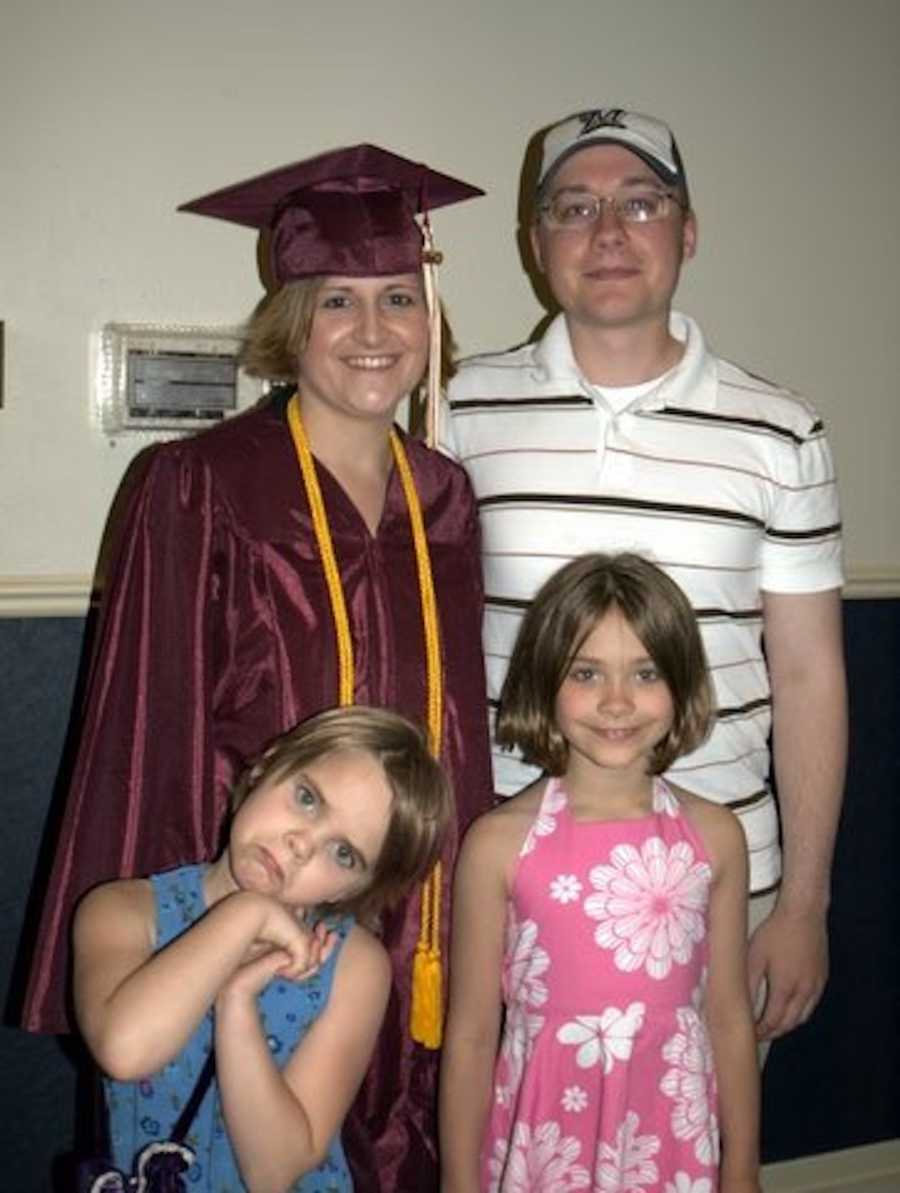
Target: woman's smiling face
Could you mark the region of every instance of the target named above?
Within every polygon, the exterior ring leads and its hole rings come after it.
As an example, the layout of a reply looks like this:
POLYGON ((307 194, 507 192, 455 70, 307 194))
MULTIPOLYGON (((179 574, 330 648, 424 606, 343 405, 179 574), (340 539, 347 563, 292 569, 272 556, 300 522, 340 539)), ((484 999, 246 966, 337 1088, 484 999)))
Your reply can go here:
POLYGON ((342 419, 371 420, 391 424, 398 403, 417 386, 425 371, 428 351, 428 317, 422 279, 417 273, 365 278, 334 276, 324 278, 317 294, 309 339, 298 360, 298 388, 305 411, 315 402, 320 417, 326 411, 342 419))

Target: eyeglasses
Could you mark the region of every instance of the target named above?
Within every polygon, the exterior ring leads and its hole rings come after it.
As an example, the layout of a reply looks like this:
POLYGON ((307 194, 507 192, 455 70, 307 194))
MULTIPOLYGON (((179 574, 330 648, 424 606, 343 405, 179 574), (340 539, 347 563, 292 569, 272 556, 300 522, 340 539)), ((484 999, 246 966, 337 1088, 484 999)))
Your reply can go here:
POLYGON ((671 203, 684 206, 672 191, 650 190, 623 190, 611 195, 599 196, 591 193, 564 190, 543 203, 538 210, 550 228, 565 230, 581 230, 589 228, 599 219, 605 206, 609 205, 622 222, 630 224, 640 224, 653 222, 664 219, 669 213, 671 203))

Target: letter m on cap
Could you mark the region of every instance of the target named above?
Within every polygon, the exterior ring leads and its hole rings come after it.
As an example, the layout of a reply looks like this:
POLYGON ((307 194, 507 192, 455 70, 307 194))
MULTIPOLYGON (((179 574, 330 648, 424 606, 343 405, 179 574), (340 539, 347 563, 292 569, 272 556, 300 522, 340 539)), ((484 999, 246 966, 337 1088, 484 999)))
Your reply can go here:
POLYGON ((606 127, 626 128, 624 118, 625 113, 623 109, 600 109, 580 114, 579 118, 583 124, 579 136, 582 136, 606 127))

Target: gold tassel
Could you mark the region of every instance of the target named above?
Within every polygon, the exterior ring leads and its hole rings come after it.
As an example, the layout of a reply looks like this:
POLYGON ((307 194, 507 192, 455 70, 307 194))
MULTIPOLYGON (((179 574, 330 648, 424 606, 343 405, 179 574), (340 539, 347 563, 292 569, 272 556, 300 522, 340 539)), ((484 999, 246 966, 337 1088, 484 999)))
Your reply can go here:
POLYGON ((423 258, 423 278, 428 316, 429 334, 429 352, 426 391, 426 431, 425 440, 428 447, 436 447, 438 434, 439 406, 441 394, 442 339, 441 316, 436 267, 441 263, 442 254, 435 249, 429 216, 426 209, 421 227, 424 241, 423 258))
POLYGON ((413 1040, 430 1049, 438 1049, 442 1041, 443 1011, 443 979, 441 958, 439 913, 440 907, 441 866, 438 861, 423 885, 421 893, 422 909, 422 928, 414 957, 411 998, 410 1031, 413 1040))
POLYGON ((429 1049, 439 1049, 442 1037, 442 975, 440 958, 434 956, 430 949, 424 948, 419 944, 414 958, 413 975, 412 1002, 410 1029, 413 1040, 429 1049))

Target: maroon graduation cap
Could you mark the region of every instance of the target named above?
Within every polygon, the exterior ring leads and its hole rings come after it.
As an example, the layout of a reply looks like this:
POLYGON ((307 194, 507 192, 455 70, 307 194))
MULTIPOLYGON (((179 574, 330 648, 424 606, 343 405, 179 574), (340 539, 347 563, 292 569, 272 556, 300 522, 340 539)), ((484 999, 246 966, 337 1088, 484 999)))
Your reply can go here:
POLYGON ((377 276, 418 272, 423 265, 423 234, 415 216, 483 194, 480 189, 368 143, 333 151, 262 174, 181 205, 178 209, 218 218, 269 232, 272 273, 278 283, 316 275, 377 276))

